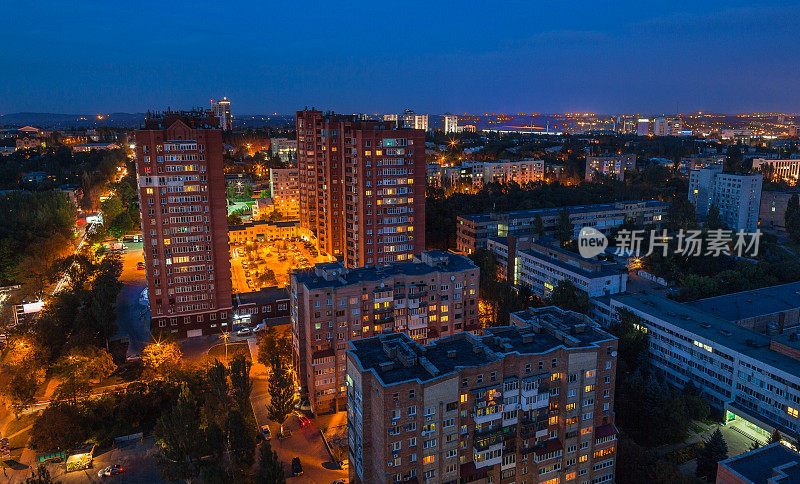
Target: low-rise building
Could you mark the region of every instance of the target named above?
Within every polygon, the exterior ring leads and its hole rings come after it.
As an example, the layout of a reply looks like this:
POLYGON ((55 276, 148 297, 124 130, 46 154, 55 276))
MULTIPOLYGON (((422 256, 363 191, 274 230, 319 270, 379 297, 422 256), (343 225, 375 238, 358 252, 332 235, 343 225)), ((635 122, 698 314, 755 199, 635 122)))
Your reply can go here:
POLYGON ((423 347, 404 334, 386 334, 351 342, 347 355, 347 383, 350 480, 355 483, 438 482, 509 482, 543 483, 576 482, 609 483, 614 481, 617 430, 614 425, 614 390, 617 340, 583 315, 549 307, 512 313, 511 326, 487 328, 484 337, 463 333, 443 338, 423 347))
POLYGON ((590 297, 595 297, 625 292, 628 275, 627 268, 621 264, 595 258, 587 259, 576 253, 559 247, 556 240, 546 237, 537 238, 533 234, 490 238, 487 249, 497 257, 499 275, 510 282, 530 288, 534 294, 546 296, 562 281, 569 281, 578 289, 586 293, 590 297))
POLYGON ((747 431, 754 439, 766 441, 774 430, 797 440, 800 420, 800 344, 796 333, 770 336, 763 335, 686 304, 682 304, 654 294, 645 293, 613 295, 608 302, 615 318, 623 309, 635 317, 637 326, 649 334, 649 348, 651 364, 662 371, 669 383, 681 388, 690 381, 702 390, 711 404, 725 412, 725 421, 742 420, 747 431))
POLYGON ((228 231, 229 244, 238 244, 245 243, 249 241, 272 241, 299 237, 308 232, 300 228, 299 223, 295 221, 269 222, 271 221, 256 220, 236 225, 229 226, 228 231))
POLYGON ((242 327, 255 327, 260 325, 271 326, 289 324, 290 320, 290 312, 289 307, 290 301, 289 292, 286 287, 268 287, 257 291, 233 294, 233 308, 232 329, 236 330, 242 327))
POLYGON ((752 171, 759 172, 768 180, 780 180, 795 184, 800 176, 800 157, 789 159, 774 159, 754 158, 752 161, 752 171))
POLYGON ((716 484, 785 484, 800 483, 800 454, 781 443, 777 442, 719 462, 717 473, 716 484))
POLYGON ((291 308, 295 367, 301 387, 301 395, 308 398, 314 412, 325 413, 345 408, 345 361, 344 353, 346 342, 389 332, 405 332, 413 339, 425 343, 436 338, 461 332, 479 330, 477 297, 479 270, 466 256, 434 250, 420 253, 412 261, 376 267, 365 267, 347 270, 340 262, 317 264, 312 271, 295 271, 291 278, 291 308))
POLYGON ((122 148, 118 144, 114 143, 103 143, 99 142, 97 143, 87 143, 75 145, 71 148, 73 152, 79 152, 102 151, 108 151, 122 148))
POLYGON ((763 231, 768 231, 776 233, 779 235, 786 236, 785 215, 789 200, 793 195, 800 194, 800 189, 789 189, 791 190, 771 191, 762 191, 761 196, 759 216, 759 228, 763 231))
POLYGON ((504 237, 509 234, 522 233, 533 233, 535 229, 534 223, 538 215, 541 219, 546 232, 551 236, 557 227, 560 213, 567 210, 576 237, 583 227, 591 226, 604 233, 621 225, 628 219, 639 226, 660 225, 670 203, 654 200, 640 200, 601 204, 525 210, 509 212, 496 212, 481 214, 459 215, 457 221, 457 234, 456 245, 459 252, 472 253, 477 249, 486 248, 490 236, 504 237))

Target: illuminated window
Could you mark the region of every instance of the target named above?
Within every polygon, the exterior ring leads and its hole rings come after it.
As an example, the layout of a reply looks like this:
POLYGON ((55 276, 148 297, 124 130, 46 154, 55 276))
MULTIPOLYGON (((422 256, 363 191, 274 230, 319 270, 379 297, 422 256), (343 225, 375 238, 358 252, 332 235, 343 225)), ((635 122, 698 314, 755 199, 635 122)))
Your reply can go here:
POLYGON ((423 459, 423 464, 429 464, 434 462, 435 460, 435 456, 433 455, 428 455, 430 456, 425 456, 423 459))
POLYGON ((790 407, 787 407, 787 413, 791 416, 795 418, 798 418, 798 410, 794 408, 790 407))
POLYGON ((559 418, 558 416, 553 416, 549 418, 549 425, 554 425, 558 424, 559 418))
POLYGON ((575 403, 570 403, 566 405, 566 410, 569 411, 574 409, 575 407, 575 403))
POLYGON ((574 480, 576 477, 576 472, 570 472, 572 473, 568 473, 565 478, 567 480, 574 480))
POLYGON ((585 373, 585 378, 591 378, 595 377, 596 371, 597 370, 587 370, 585 373))
POLYGON ((591 392, 594 390, 593 385, 586 385, 584 390, 586 393, 591 392))
POLYGON ((583 463, 587 461, 588 459, 588 455, 581 455, 578 460, 580 462, 578 463, 583 463))
POLYGON ((460 402, 462 403, 466 403, 468 400, 468 394, 461 394, 460 397, 460 402))
POLYGON ((581 429, 581 434, 584 435, 590 434, 592 433, 593 427, 587 427, 581 429))
POLYGON ((595 459, 596 459, 609 455, 613 454, 615 450, 613 446, 606 449, 602 449, 594 452, 593 457, 595 459))
POLYGON ((146 194, 153 194, 153 189, 151 188, 146 188, 146 194))

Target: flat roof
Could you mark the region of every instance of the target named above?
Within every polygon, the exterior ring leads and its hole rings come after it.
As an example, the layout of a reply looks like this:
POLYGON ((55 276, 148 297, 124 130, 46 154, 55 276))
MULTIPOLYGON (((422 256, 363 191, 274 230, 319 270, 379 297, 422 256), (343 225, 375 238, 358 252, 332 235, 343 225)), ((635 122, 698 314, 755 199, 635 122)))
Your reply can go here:
POLYGON ((565 270, 582 276, 588 279, 616 275, 623 273, 627 273, 627 269, 621 264, 613 262, 599 261, 595 259, 586 259, 575 253, 559 248, 552 248, 553 250, 563 253, 568 256, 573 257, 577 260, 582 260, 601 265, 602 269, 595 271, 588 270, 578 265, 569 263, 538 251, 534 249, 527 249, 519 252, 532 256, 536 259, 553 265, 565 270))
POLYGON ((645 208, 655 208, 660 207, 664 208, 670 205, 669 203, 657 200, 636 200, 632 201, 623 201, 611 203, 560 207, 554 207, 504 212, 494 212, 488 213, 459 215, 458 217, 476 222, 487 222, 495 220, 502 221, 499 217, 510 219, 517 218, 535 217, 535 215, 556 215, 565 209, 571 214, 587 213, 614 210, 624 210, 618 205, 625 204, 635 204, 644 203, 645 208))
POLYGON ((297 271, 292 274, 298 284, 302 284, 311 289, 315 289, 327 287, 339 287, 366 282, 376 282, 396 275, 419 276, 441 272, 457 272, 479 268, 467 257, 459 254, 437 250, 431 250, 424 253, 436 258, 442 258, 448 262, 434 265, 423 262, 415 261, 396 263, 385 266, 369 266, 345 270, 343 264, 335 262, 325 263, 315 265, 315 269, 328 270, 342 269, 341 276, 328 281, 313 270, 305 271, 297 271))
POLYGON ((687 304, 695 308, 712 314, 732 322, 791 310, 800 308, 800 281, 786 284, 767 287, 698 300, 687 304))
POLYGON ((800 361, 770 349, 770 338, 693 307, 645 291, 634 294, 612 295, 611 299, 657 318, 705 339, 712 343, 736 352, 742 357, 748 357, 795 376, 800 375, 800 361))
POLYGON ((271 287, 267 287, 257 291, 238 293, 233 295, 235 306, 250 304, 260 304, 282 300, 289 300, 289 293, 287 287, 281 287, 273 286, 271 287))
POLYGON ((755 484, 767 484, 769 479, 773 479, 775 483, 788 484, 800 482, 800 454, 779 443, 774 443, 720 462, 720 465, 725 466, 739 476, 755 484))

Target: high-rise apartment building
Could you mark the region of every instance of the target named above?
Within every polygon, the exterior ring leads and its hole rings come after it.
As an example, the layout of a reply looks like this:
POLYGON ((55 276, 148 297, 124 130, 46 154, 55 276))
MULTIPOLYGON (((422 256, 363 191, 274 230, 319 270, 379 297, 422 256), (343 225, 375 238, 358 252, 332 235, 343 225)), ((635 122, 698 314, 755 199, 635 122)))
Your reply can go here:
POLYGON ((421 130, 398 128, 390 121, 360 121, 351 116, 327 114, 314 110, 297 111, 298 167, 301 226, 315 233, 320 251, 341 259, 350 268, 368 265, 380 265, 411 260, 414 255, 425 249, 425 134, 421 130))
POLYGON ((179 337, 188 337, 228 330, 232 304, 232 291, 227 226, 226 189, 223 168, 223 144, 217 118, 203 111, 153 113, 145 121, 144 128, 135 132, 136 148, 136 163, 147 281, 152 331, 172 333, 179 337))
POLYGON ((301 386, 301 395, 308 398, 313 410, 320 414, 345 408, 345 345, 348 341, 390 332, 403 332, 423 344, 432 339, 465 331, 477 331, 479 327, 477 297, 479 270, 466 256, 439 251, 425 251, 413 261, 378 267, 367 267, 348 270, 340 263, 317 264, 312 272, 295 272, 291 279, 291 313, 295 367, 301 386))
POLYGON ((549 307, 513 313, 509 327, 487 328, 482 338, 465 333, 442 338, 423 348, 404 334, 388 334, 351 342, 347 355, 347 382, 350 479, 354 483, 440 482, 523 483, 613 483, 617 431, 614 425, 614 389, 617 339, 585 316, 549 307))
POLYGON ((426 131, 429 129, 429 119, 428 115, 417 114, 411 110, 405 110, 404 114, 402 115, 403 127, 410 129, 416 129, 426 131))
POLYGON ((270 192, 274 203, 274 207, 283 215, 288 218, 295 219, 299 218, 299 199, 298 168, 270 168, 270 192))
POLYGON ((230 106, 230 101, 224 96, 222 100, 211 100, 211 106, 212 112, 218 119, 219 125, 218 123, 219 128, 225 131, 229 131, 232 130, 232 118, 230 106))
POLYGON ((446 134, 453 133, 457 133, 461 131, 458 125, 458 116, 451 114, 446 114, 443 116, 444 126, 444 131, 446 134))
POLYGON ((688 199, 695 206, 698 217, 701 221, 705 220, 712 204, 719 209, 722 220, 727 224, 728 228, 735 231, 742 230, 753 232, 757 229, 760 207, 762 182, 763 178, 761 174, 724 173, 721 165, 690 171, 688 199))

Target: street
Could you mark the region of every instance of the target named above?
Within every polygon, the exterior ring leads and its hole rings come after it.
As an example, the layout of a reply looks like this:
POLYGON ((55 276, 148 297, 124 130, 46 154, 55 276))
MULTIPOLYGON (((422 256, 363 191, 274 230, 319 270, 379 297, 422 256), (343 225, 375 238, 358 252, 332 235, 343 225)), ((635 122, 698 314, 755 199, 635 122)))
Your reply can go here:
POLYGON ((335 469, 320 433, 320 428, 345 424, 346 412, 312 418, 311 424, 300 429, 296 415, 290 416, 284 424, 284 430, 292 432, 291 437, 284 439, 277 439, 281 425, 267 420, 267 406, 269 402, 268 387, 268 368, 257 361, 257 344, 254 337, 249 342, 253 363, 251 370, 253 385, 251 400, 259 427, 268 422, 273 437, 270 442, 272 447, 277 453, 279 458, 286 466, 288 474, 292 458, 299 457, 303 466, 304 476, 291 478, 291 482, 321 484, 328 484, 337 479, 347 479, 348 471, 335 469))
POLYGON ((150 337, 150 313, 145 300, 141 300, 141 295, 146 286, 145 270, 137 269, 137 263, 143 261, 142 248, 143 244, 139 242, 125 243, 127 247, 122 255, 123 270, 119 280, 124 284, 117 300, 117 315, 118 335, 129 338, 128 356, 139 355, 144 347, 148 342, 150 337))

